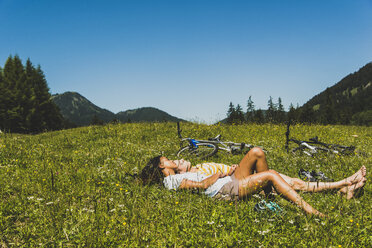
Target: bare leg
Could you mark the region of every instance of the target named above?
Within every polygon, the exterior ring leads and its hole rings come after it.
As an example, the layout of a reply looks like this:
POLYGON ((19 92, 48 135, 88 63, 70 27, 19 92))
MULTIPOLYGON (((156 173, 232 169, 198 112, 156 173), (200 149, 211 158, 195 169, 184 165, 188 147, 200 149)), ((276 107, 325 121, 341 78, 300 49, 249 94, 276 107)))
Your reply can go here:
POLYGON ((348 200, 354 197, 354 195, 355 191, 361 188, 365 185, 366 179, 364 178, 357 183, 353 184, 354 185, 344 187, 339 190, 339 192, 345 194, 345 196, 348 200))
POLYGON ((243 179, 251 175, 256 171, 257 172, 261 172, 269 170, 265 154, 262 150, 261 148, 255 147, 254 147, 246 154, 240 162, 234 173, 235 177, 239 180, 243 179))
MULTIPOLYGON (((262 149, 258 147, 254 147, 246 154, 240 162, 238 167, 235 169, 234 176, 239 180, 246 178, 256 172, 258 173, 261 172, 268 171, 269 169, 266 159, 266 156, 262 149)), ((262 189, 264 190, 266 196, 270 196, 272 189, 271 185, 268 185, 262 189)))
POLYGON ((273 186, 278 193, 287 199, 291 201, 304 210, 306 213, 318 215, 324 217, 324 214, 315 209, 309 204, 302 199, 300 195, 298 195, 296 191, 274 170, 270 170, 268 171, 262 172, 251 175, 239 181, 239 197, 243 197, 255 193, 260 190, 269 185, 273 185, 273 186))
MULTIPOLYGON (((345 187, 346 186, 350 186, 359 182, 363 179, 366 173, 366 169, 363 165, 358 171, 351 176, 345 179, 341 180, 337 182, 306 182, 300 179, 296 178, 292 178, 283 174, 279 174, 294 190, 310 192, 317 192, 334 189, 340 189, 345 187)), ((343 189, 344 193, 346 193, 347 189, 343 189)))
POLYGON ((360 170, 358 172, 360 171, 361 174, 357 174, 357 173, 353 175, 355 178, 356 180, 359 176, 359 178, 362 176, 361 180, 360 180, 356 183, 350 186, 346 186, 340 189, 339 192, 345 194, 345 195, 347 199, 351 199, 354 195, 355 191, 363 187, 366 181, 366 177, 365 179, 366 173, 366 167, 364 166, 362 166, 360 170))

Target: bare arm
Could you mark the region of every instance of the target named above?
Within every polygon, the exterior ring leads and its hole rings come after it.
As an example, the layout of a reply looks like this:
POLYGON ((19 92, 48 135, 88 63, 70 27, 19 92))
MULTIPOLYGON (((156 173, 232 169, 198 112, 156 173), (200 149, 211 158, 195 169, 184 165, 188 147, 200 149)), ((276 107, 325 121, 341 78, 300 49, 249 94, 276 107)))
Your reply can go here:
POLYGON ((179 189, 193 189, 197 188, 202 189, 206 189, 217 181, 217 179, 221 178, 226 176, 226 174, 216 173, 200 182, 190 181, 192 180, 185 179, 182 181, 180 186, 179 189))
POLYGON ((232 164, 230 167, 230 169, 228 175, 231 176, 235 171, 235 169, 239 166, 236 164, 232 164))

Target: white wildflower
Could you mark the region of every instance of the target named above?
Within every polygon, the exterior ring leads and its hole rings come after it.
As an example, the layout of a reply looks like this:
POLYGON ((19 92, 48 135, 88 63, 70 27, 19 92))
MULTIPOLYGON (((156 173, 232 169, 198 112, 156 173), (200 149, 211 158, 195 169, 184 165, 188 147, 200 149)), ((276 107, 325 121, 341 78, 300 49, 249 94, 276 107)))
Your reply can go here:
POLYGON ((35 199, 34 198, 34 196, 31 196, 26 198, 29 200, 35 199))
POLYGON ((55 202, 47 202, 46 205, 50 205, 54 203, 55 202))
POLYGON ((269 232, 270 232, 269 228, 268 230, 260 231, 258 231, 259 234, 264 235, 269 232))
POLYGON ((207 224, 211 225, 215 223, 214 221, 208 221, 207 224))

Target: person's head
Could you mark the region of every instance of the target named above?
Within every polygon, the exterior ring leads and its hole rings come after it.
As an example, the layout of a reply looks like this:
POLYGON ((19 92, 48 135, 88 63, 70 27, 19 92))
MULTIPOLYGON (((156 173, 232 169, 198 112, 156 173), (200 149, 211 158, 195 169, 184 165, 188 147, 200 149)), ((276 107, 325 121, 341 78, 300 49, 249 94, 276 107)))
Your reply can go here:
POLYGON ((182 174, 190 171, 191 167, 191 162, 187 161, 183 159, 179 159, 181 160, 172 160, 174 161, 171 161, 177 165, 177 168, 175 169, 176 173, 182 174))
POLYGON ((172 175, 177 173, 181 174, 190 171, 191 167, 191 163, 182 159, 180 160, 169 160, 168 158, 160 156, 155 157, 150 159, 146 166, 142 170, 140 174, 143 183, 148 184, 156 184, 156 183, 160 184, 163 178, 169 175, 172 175))
POLYGON ((141 180, 142 178, 143 183, 148 184, 161 183, 163 177, 174 174, 176 173, 178 166, 178 165, 171 160, 167 159, 166 157, 158 156, 157 157, 151 158, 147 164, 142 170, 140 174, 141 180))
POLYGON ((160 168, 160 160, 161 156, 157 156, 155 157, 150 159, 149 161, 146 165, 142 170, 140 174, 140 177, 142 181, 144 184, 148 184, 161 183, 161 178, 163 177, 162 168, 160 168))

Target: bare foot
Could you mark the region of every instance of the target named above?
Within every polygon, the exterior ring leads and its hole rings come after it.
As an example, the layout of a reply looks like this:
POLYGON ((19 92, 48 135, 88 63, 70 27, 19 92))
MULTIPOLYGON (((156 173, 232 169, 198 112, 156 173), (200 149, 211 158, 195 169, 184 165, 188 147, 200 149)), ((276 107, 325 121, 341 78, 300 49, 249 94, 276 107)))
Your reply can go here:
POLYGON ((315 215, 316 215, 322 218, 327 218, 328 216, 318 211, 315 215))
POLYGON ((342 188, 341 188, 339 192, 341 192, 345 194, 345 196, 348 200, 352 198, 353 198, 354 194, 357 189, 362 188, 365 184, 366 180, 367 179, 363 177, 360 181, 350 186, 346 186, 342 188))
POLYGON ((350 185, 356 184, 357 183, 363 179, 365 177, 366 173, 366 167, 364 166, 362 166, 358 171, 351 176, 347 178, 346 179, 346 180, 349 184, 350 185))

